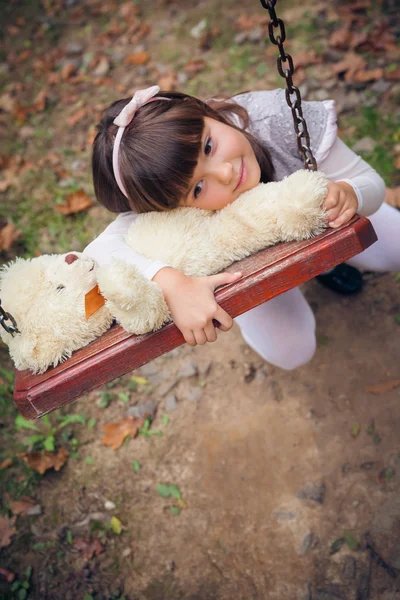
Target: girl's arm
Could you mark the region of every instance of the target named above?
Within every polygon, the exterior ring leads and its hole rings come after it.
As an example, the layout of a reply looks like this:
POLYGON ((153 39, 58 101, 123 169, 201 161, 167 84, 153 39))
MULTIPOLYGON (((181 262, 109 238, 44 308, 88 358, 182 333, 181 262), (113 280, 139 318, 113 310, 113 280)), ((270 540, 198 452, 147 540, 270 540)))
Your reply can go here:
POLYGON ((136 219, 138 215, 133 212, 121 213, 97 238, 96 238, 84 249, 84 253, 97 262, 100 266, 104 266, 110 263, 114 259, 119 259, 128 264, 133 264, 147 278, 151 280, 159 271, 168 265, 162 261, 149 259, 135 252, 126 244, 125 237, 130 226, 136 219))
MULTIPOLYGON (((325 159, 320 162, 319 166, 319 170, 324 173, 331 181, 336 182, 340 187, 342 183, 350 185, 352 189, 348 190, 348 198, 353 190, 356 196, 355 207, 355 211, 363 216, 368 216, 376 212, 384 201, 385 193, 385 183, 378 173, 359 156, 350 149, 340 138, 336 138, 329 153, 325 159)), ((328 194, 325 207, 332 210, 330 217, 338 218, 346 209, 345 205, 340 206, 340 203, 328 205, 330 203, 328 194)), ((341 186, 345 190, 347 186, 341 186)), ((341 223, 335 222, 336 226, 341 223)))
POLYGON ((213 320, 219 321, 221 331, 227 331, 233 326, 233 319, 215 302, 214 291, 216 287, 233 282, 239 278, 240 274, 225 273, 209 277, 202 277, 194 278, 186 276, 181 272, 172 268, 162 260, 147 258, 133 250, 126 242, 126 234, 131 224, 137 219, 138 215, 132 212, 119 215, 98 237, 85 248, 84 253, 91 257, 101 266, 106 266, 112 263, 113 259, 117 259, 123 263, 135 266, 147 278, 155 282, 161 289, 173 320, 188 344, 193 346, 217 340, 217 336, 213 320))

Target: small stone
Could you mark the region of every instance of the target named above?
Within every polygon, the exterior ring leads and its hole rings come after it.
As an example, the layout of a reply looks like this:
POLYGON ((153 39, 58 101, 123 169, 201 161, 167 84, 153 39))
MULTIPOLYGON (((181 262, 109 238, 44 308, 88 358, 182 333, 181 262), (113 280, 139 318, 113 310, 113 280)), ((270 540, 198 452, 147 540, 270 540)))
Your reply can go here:
POLYGON ((19 129, 19 137, 23 140, 29 139, 32 138, 35 133, 35 129, 33 127, 26 125, 28 126, 24 126, 19 129))
POLYGON ((190 30, 190 34, 193 38, 198 39, 201 37, 207 26, 207 21, 206 19, 202 19, 199 23, 190 30))
POLYGON ((122 552, 122 556, 125 558, 131 555, 131 549, 129 548, 125 548, 122 552))
POLYGON ((116 504, 111 501, 107 500, 104 504, 105 509, 110 511, 115 509, 116 508, 116 504))
POLYGON ((313 94, 313 98, 318 101, 323 101, 329 99, 330 97, 329 93, 324 89, 320 89, 322 88, 319 89, 314 91, 313 94))
POLYGON ((275 380, 271 380, 269 384, 268 388, 273 398, 276 402, 280 402, 282 400, 283 396, 282 391, 277 381, 275 380))
POLYGON ((199 402, 202 397, 203 393, 202 389, 198 387, 193 387, 188 390, 187 394, 187 398, 192 401, 197 402, 199 402))
POLYGON ((264 33, 261 27, 257 26, 251 30, 248 35, 249 42, 256 43, 261 42, 264 37, 264 33))
POLYGON ((352 148, 354 152, 358 153, 359 152, 371 152, 375 149, 376 145, 376 141, 374 140, 370 137, 366 136, 366 137, 361 138, 352 148))
POLYGON ((310 500, 322 504, 324 500, 326 488, 324 482, 309 482, 297 493, 296 497, 301 499, 305 499, 310 500))
POLYGON ((109 73, 110 69, 110 64, 107 58, 103 56, 100 60, 93 72, 93 75, 97 77, 103 77, 109 73))
POLYGON ((248 32, 244 31, 236 34, 234 38, 234 44, 238 45, 242 45, 248 38, 248 32))
POLYGON ((82 53, 83 51, 83 46, 79 42, 71 41, 66 45, 65 51, 65 55, 78 55, 82 53))
POLYGON ((281 510, 277 509, 279 510, 277 510, 273 512, 273 516, 278 520, 283 521, 287 521, 296 519, 296 515, 294 512, 281 510))
POLYGON ((192 362, 187 362, 180 370, 178 373, 178 377, 192 377, 197 375, 198 373, 198 369, 196 364, 192 362))
POLYGON ((171 394, 167 396, 165 406, 165 410, 168 412, 175 410, 177 407, 177 403, 176 396, 171 394))
POLYGON ((174 571, 176 566, 174 561, 173 560, 169 560, 168 562, 167 560, 166 567, 167 571, 172 572, 174 571))
POLYGON ((127 416, 132 416, 135 418, 142 418, 148 415, 153 416, 156 411, 157 405, 155 401, 152 400, 141 404, 131 407, 127 410, 127 416))
POLYGON ((209 360, 203 365, 199 365, 198 368, 198 373, 201 378, 207 377, 211 371, 213 364, 213 360, 209 360))
POLYGON ((342 472, 345 474, 351 471, 351 467, 350 463, 346 463, 342 465, 342 472))
POLYGON ((178 384, 179 380, 180 379, 176 378, 172 380, 166 381, 159 386, 158 390, 158 394, 163 397, 165 396, 178 384))
POLYGON ((182 71, 180 71, 177 75, 177 81, 180 86, 182 86, 186 84, 189 78, 188 74, 186 72, 182 71))
POLYGON ((369 471, 370 470, 374 467, 375 463, 372 461, 367 461, 360 464, 360 469, 369 471))
POLYGON ((158 368, 156 364, 152 361, 144 365, 140 368, 141 375, 145 377, 147 377, 158 373, 158 368))
POLYGON ((346 600, 346 596, 342 595, 340 588, 336 585, 333 584, 326 586, 326 588, 316 590, 314 598, 316 600, 346 600))
POLYGON ((354 558, 350 556, 345 556, 343 563, 342 573, 343 571, 343 577, 346 583, 350 583, 355 579, 356 575, 356 562, 354 558))
POLYGON ((254 380, 256 373, 256 369, 252 363, 244 363, 245 372, 244 373, 243 379, 245 383, 250 383, 254 380))
POLYGON ((308 532, 304 537, 303 539, 300 547, 298 553, 301 556, 305 555, 312 546, 314 541, 314 537, 312 533, 313 532, 308 532))
POLYGON ((41 515, 42 513, 42 509, 40 505, 38 504, 32 506, 28 509, 26 514, 30 516, 34 516, 41 515))

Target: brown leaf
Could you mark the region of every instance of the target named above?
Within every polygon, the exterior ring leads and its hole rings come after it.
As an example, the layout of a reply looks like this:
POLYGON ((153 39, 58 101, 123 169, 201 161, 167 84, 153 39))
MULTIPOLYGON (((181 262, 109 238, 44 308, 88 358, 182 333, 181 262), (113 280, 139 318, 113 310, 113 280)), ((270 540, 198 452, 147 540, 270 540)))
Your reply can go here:
POLYGON ((7 569, 3 568, 0 568, 0 575, 4 578, 5 578, 8 583, 9 583, 13 582, 15 578, 15 574, 7 569))
POLYGON ((14 516, 10 518, 6 516, 0 516, 0 548, 7 547, 11 542, 11 538, 16 532, 16 528, 13 526, 15 525, 16 517, 14 516))
POLYGON ((397 380, 391 380, 378 383, 364 388, 364 391, 374 394, 379 394, 379 395, 392 390, 400 386, 400 379, 395 379, 397 380))
POLYGON ((133 416, 129 416, 116 423, 110 423, 103 426, 105 434, 101 441, 103 445, 109 446, 114 450, 118 449, 123 443, 125 438, 129 436, 133 438, 138 434, 138 430, 144 423, 144 418, 138 419, 131 417, 133 416))
POLYGON ((129 55, 125 58, 124 63, 130 65, 128 64, 139 65, 144 65, 148 63, 150 59, 150 56, 148 52, 144 51, 140 51, 140 52, 133 53, 129 55))
MULTIPOLYGON (((385 202, 396 208, 400 208, 400 187, 395 187, 397 188, 386 188, 385 202)), ((396 162, 398 162, 397 168, 399 168, 400 170, 400 159, 398 158, 396 162)))
POLYGON ((88 111, 87 108, 81 108, 72 115, 66 119, 66 124, 67 122, 68 126, 72 127, 78 123, 80 121, 86 116, 88 111))
POLYGON ((62 214, 67 215, 83 211, 94 205, 91 199, 84 190, 79 190, 68 195, 65 199, 67 205, 57 205, 56 210, 62 214))
POLYGON ((353 73, 352 80, 358 82, 362 82, 375 81, 383 78, 383 68, 377 68, 376 69, 366 70, 358 70, 353 73))
POLYGON ((333 48, 344 49, 348 49, 351 36, 351 33, 348 26, 345 26, 340 29, 333 32, 328 42, 328 45, 333 48))
POLYGON ((12 464, 12 462, 13 462, 11 458, 7 458, 0 463, 0 468, 1 470, 9 468, 12 464))
POLYGON ((171 72, 167 75, 162 76, 158 81, 158 84, 163 91, 171 91, 175 88, 176 84, 176 77, 174 72, 171 72))
MULTIPOLYGON (((323 58, 322 55, 317 55, 314 49, 309 51, 305 50, 302 50, 292 56, 293 60, 296 70, 296 76, 297 78, 297 69, 302 68, 315 64, 319 64, 323 62, 323 58)), ((296 85, 298 84, 297 79, 296 80, 296 85)))
POLYGON ((21 496, 20 500, 12 502, 10 505, 11 511, 12 511, 14 515, 25 514, 27 514, 30 508, 37 504, 35 500, 26 496, 21 496))
POLYGON ((348 81, 352 79, 355 72, 359 70, 365 69, 367 62, 359 55, 353 52, 349 52, 345 54, 345 55, 343 60, 336 63, 332 66, 333 71, 338 74, 345 73, 345 80, 348 81))
POLYGON ((73 547, 77 549, 82 555, 83 559, 90 560, 94 556, 99 554, 104 551, 104 547, 98 539, 91 541, 81 537, 76 537, 78 538, 74 538, 73 547))
POLYGON ((63 447, 55 454, 47 450, 43 454, 39 451, 21 454, 19 456, 34 470, 43 475, 48 469, 54 468, 55 471, 59 471, 66 461, 69 453, 63 447))
POLYGON ((191 75, 194 75, 202 71, 206 68, 207 64, 205 60, 201 58, 191 58, 186 64, 184 68, 187 73, 191 75))
POLYGON ((0 230, 0 251, 4 250, 9 251, 14 243, 19 237, 21 233, 21 230, 16 230, 13 224, 9 222, 4 228, 0 230))
POLYGON ((400 68, 396 68, 398 69, 390 70, 385 70, 384 75, 385 80, 398 81, 400 80, 400 68))
POLYGON ((61 78, 65 80, 69 79, 76 71, 76 66, 72 63, 70 63, 66 62, 61 71, 61 78))

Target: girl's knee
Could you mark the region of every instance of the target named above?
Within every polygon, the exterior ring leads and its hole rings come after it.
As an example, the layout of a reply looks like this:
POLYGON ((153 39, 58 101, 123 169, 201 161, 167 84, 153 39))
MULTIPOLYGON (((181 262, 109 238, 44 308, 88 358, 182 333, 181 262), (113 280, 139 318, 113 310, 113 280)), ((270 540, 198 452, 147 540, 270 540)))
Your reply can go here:
POLYGON ((297 340, 291 340, 289 347, 289 343, 285 352, 283 352, 281 357, 277 357, 278 359, 276 365, 285 370, 293 370, 310 362, 315 354, 317 345, 315 333, 304 335, 304 336, 297 340))

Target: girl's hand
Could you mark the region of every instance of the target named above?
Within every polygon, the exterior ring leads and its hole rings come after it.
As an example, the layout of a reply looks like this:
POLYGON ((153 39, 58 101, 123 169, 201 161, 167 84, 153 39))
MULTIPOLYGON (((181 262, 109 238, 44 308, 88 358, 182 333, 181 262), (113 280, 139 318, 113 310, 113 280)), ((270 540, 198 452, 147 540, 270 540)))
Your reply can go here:
POLYGON ((242 273, 223 273, 206 277, 187 277, 181 272, 165 266, 152 278, 162 289, 173 320, 188 344, 192 346, 201 345, 207 342, 214 342, 217 338, 216 325, 212 322, 216 319, 220 324, 219 328, 223 331, 228 331, 233 326, 233 319, 216 302, 214 292, 217 287, 234 282, 241 277, 242 273))
POLYGON ((330 227, 336 228, 347 222, 356 214, 358 207, 358 198, 352 186, 345 182, 328 182, 328 193, 324 201, 323 206, 328 212, 328 222, 330 227))

